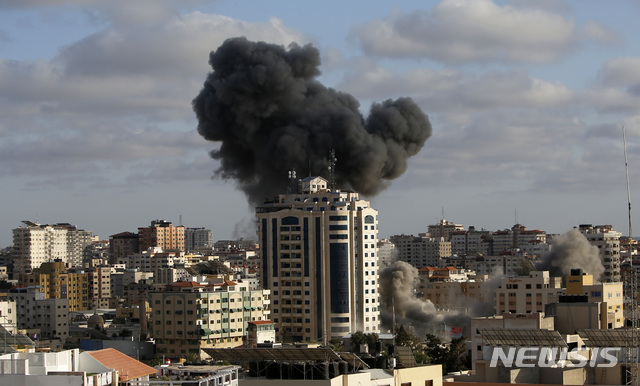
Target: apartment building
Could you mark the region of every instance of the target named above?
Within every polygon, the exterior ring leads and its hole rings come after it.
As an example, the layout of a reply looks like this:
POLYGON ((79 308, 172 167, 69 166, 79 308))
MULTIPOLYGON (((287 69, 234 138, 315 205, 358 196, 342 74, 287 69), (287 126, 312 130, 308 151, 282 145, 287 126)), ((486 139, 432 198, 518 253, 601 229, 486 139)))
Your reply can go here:
POLYGON ((7 295, 9 299, 15 303, 15 319, 14 321, 19 329, 27 330, 28 332, 39 331, 41 339, 59 338, 65 340, 69 335, 69 314, 68 299, 63 299, 47 298, 38 286, 13 288, 7 295))
POLYGON ((185 228, 185 250, 190 251, 195 250, 199 248, 212 248, 214 243, 213 232, 209 229, 202 227, 200 228, 185 228))
POLYGON ((445 241, 450 241, 450 235, 455 232, 464 230, 463 225, 454 223, 446 220, 443 217, 438 224, 428 225, 428 236, 432 238, 444 238, 445 241))
POLYGON ((378 263, 377 254, 378 228, 377 211, 371 207, 369 201, 361 200, 357 193, 329 189, 327 180, 320 177, 310 177, 300 181, 298 191, 281 195, 274 200, 256 208, 257 232, 260 243, 261 266, 260 279, 263 287, 271 290, 273 312, 272 319, 280 336, 289 337, 295 341, 325 341, 333 337, 341 337, 349 332, 362 331, 366 333, 378 333, 380 321, 378 293, 378 263))
POLYGON ((410 235, 399 235, 391 236, 389 240, 395 245, 397 260, 406 262, 417 268, 428 267, 438 267, 442 265, 442 260, 451 256, 451 242, 442 237, 430 237, 426 234, 422 234, 417 237, 410 235))
POLYGON ((139 247, 141 252, 148 250, 150 248, 158 247, 166 250, 185 251, 185 226, 174 226, 171 222, 164 220, 152 220, 150 226, 138 228, 139 242, 139 247))
POLYGON ((111 303, 110 302, 112 297, 111 286, 111 267, 98 267, 88 271, 89 279, 89 300, 91 309, 104 308, 109 308, 111 303))
POLYGON ((578 229, 589 241, 590 243, 598 248, 601 260, 605 268, 602 278, 595 278, 607 282, 621 282, 621 269, 620 242, 621 232, 613 230, 612 225, 598 225, 594 226, 590 224, 581 224, 578 229))
POLYGON ((624 304, 623 283, 619 282, 608 282, 600 283, 594 282, 593 275, 586 274, 580 269, 574 269, 566 279, 566 294, 572 296, 586 295, 588 302, 600 304, 601 308, 600 312, 601 318, 600 322, 601 326, 600 328, 607 329, 624 327, 624 304))
POLYGON ((549 271, 531 271, 528 276, 508 277, 502 277, 501 284, 496 290, 496 314, 509 313, 525 314, 529 313, 544 312, 546 304, 557 301, 558 296, 564 293, 562 286, 562 278, 558 277, 550 277, 549 271))
POLYGON ((527 252, 529 254, 539 254, 548 251, 548 245, 546 239, 546 232, 539 230, 529 230, 524 226, 520 224, 515 224, 511 229, 493 232, 493 253, 497 255, 506 252, 517 249, 527 252))
POLYGON ((239 291, 235 282, 227 281, 217 285, 203 284, 192 282, 178 282, 166 286, 164 290, 150 293, 150 305, 152 309, 152 334, 156 341, 157 353, 170 358, 183 357, 188 354, 201 355, 201 348, 226 347, 236 347, 246 343, 248 322, 268 320, 270 313, 270 290, 248 291, 239 291))
POLYGON ((484 230, 477 230, 471 225, 467 231, 460 230, 450 233, 449 237, 451 244, 452 254, 460 256, 466 256, 489 255, 493 254, 493 237, 492 232, 484 230))
POLYGON ((110 236, 109 244, 110 254, 110 263, 113 264, 117 263, 121 259, 129 255, 140 252, 140 243, 139 241, 140 237, 138 234, 129 232, 122 232, 110 236))
POLYGON ((40 291, 44 293, 45 298, 60 299, 68 299, 68 311, 80 311, 89 309, 89 274, 68 272, 64 263, 60 261, 44 263, 39 268, 32 273, 20 275, 18 281, 20 287, 28 287, 39 286, 40 291))

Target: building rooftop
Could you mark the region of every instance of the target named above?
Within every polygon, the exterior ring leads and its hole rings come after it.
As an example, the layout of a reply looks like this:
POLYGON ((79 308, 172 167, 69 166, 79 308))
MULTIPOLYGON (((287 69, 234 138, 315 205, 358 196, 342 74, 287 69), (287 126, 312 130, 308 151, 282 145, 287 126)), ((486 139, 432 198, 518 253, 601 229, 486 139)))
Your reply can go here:
POLYGON ((88 352, 91 356, 103 365, 119 372, 120 381, 125 381, 149 375, 156 374, 157 370, 119 351, 112 348, 109 348, 100 350, 88 352))

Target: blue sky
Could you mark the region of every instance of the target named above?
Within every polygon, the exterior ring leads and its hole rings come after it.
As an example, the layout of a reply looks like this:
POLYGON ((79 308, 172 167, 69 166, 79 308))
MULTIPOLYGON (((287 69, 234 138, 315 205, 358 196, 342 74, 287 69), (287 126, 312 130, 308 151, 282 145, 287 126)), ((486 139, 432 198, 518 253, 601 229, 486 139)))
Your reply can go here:
POLYGON ((11 245, 11 230, 24 220, 73 223, 104 237, 123 231, 133 231, 157 218, 212 228, 216 239, 253 236, 252 210, 233 182, 210 178, 218 165, 207 154, 219 145, 199 137, 191 104, 209 71, 208 54, 228 38, 239 36, 283 45, 312 43, 321 52, 321 83, 357 97, 365 114, 372 102, 409 96, 429 115, 434 133, 420 153, 411 158, 407 172, 376 197, 368 197, 379 211, 380 236, 421 233, 444 214, 448 220, 491 230, 510 228, 516 221, 530 228, 562 233, 581 223, 608 224, 627 235, 626 189, 621 126, 626 128, 633 205, 640 187, 640 47, 637 21, 640 11, 639 1, 463 0, 375 2, 224 1, 118 0, 3 0, 0 9, 0 247, 11 245))

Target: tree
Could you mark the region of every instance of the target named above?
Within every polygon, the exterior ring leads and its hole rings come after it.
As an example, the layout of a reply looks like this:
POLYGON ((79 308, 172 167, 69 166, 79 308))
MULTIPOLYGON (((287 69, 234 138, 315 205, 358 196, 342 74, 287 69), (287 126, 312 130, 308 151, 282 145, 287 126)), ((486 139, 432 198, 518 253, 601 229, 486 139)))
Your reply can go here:
POLYGON ((432 334, 426 334, 426 341, 425 352, 429 358, 429 363, 434 364, 444 364, 447 353, 446 347, 442 344, 442 340, 438 337, 432 334))
POLYGON ((361 353, 360 352, 360 346, 367 343, 367 338, 364 333, 360 331, 355 331, 351 336, 350 341, 351 351, 357 354, 361 353))
POLYGON ((466 350, 465 343, 467 337, 463 337, 454 339, 450 342, 449 348, 446 354, 444 363, 443 367, 445 368, 447 373, 456 371, 465 370, 470 367, 470 358, 466 350))
POLYGON ((396 344, 402 346, 406 346, 414 348, 420 347, 421 343, 420 339, 417 336, 414 332, 409 330, 405 329, 402 324, 398 329, 396 337, 396 344))

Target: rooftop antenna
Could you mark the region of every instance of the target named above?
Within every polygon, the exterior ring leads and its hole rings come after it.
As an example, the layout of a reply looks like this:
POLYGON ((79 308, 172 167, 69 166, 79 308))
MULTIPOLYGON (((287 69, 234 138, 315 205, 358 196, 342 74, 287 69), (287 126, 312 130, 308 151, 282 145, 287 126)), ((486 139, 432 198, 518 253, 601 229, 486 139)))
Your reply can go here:
POLYGON ((297 191, 296 182, 296 173, 293 169, 288 172, 288 177, 290 181, 289 187, 288 189, 288 193, 291 194, 295 193, 297 191))
POLYGON ((330 162, 329 167, 329 184, 331 192, 333 192, 336 190, 335 185, 335 165, 337 161, 337 159, 335 156, 335 150, 331 148, 329 162, 330 162))

